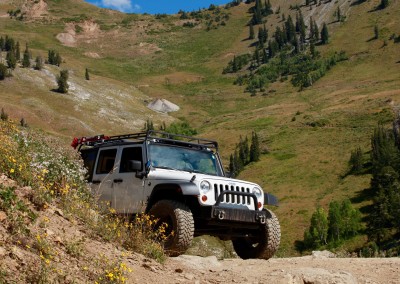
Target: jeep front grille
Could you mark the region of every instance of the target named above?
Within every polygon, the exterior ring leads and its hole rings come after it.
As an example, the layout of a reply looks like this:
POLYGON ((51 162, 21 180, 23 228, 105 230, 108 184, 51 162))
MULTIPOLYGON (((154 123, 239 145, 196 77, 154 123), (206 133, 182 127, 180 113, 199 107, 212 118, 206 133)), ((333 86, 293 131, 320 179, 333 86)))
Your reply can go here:
MULTIPOLYGON (((236 204, 245 205, 254 209, 254 203, 252 198, 248 196, 240 196, 232 194, 226 194, 223 198, 222 204, 223 203, 236 204)), ((225 184, 214 184, 214 190, 215 200, 217 200, 218 196, 224 191, 232 191, 250 193, 250 188, 225 184)))

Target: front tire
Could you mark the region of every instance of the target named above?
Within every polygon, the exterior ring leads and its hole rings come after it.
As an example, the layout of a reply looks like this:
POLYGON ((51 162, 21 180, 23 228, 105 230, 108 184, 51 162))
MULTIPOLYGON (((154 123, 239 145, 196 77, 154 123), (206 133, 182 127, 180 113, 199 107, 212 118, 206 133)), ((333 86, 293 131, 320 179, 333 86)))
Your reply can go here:
POLYGON ((164 249, 169 256, 177 256, 185 252, 191 244, 194 234, 194 225, 193 216, 189 208, 185 205, 179 202, 171 200, 160 200, 149 210, 149 214, 158 220, 158 224, 166 223, 168 225, 166 235, 167 233, 167 239, 164 244, 164 249))
POLYGON ((275 214, 271 211, 267 209, 267 215, 266 223, 260 226, 260 230, 256 238, 245 237, 232 240, 233 246, 238 256, 243 259, 252 259, 250 258, 266 259, 266 260, 270 258, 274 255, 278 248, 280 243, 280 238, 281 234, 279 222, 275 214))

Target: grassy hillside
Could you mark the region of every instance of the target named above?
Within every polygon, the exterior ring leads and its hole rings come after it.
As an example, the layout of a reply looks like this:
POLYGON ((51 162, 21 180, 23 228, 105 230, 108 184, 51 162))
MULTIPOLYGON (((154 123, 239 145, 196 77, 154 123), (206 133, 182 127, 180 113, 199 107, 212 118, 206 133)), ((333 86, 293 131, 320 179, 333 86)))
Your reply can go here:
MULTIPOLYGON (((252 97, 242 87, 233 85, 234 75, 222 75, 222 70, 235 55, 253 51, 252 42, 248 40, 249 5, 245 4, 229 9, 230 17, 225 26, 207 31, 204 21, 194 28, 185 28, 177 15, 158 19, 144 15, 126 15, 96 8, 78 0, 57 1, 48 0, 48 16, 45 20, 19 21, 3 16, 11 4, 0 4, 0 30, 2 35, 10 34, 24 44, 28 41, 34 55, 46 53, 51 48, 58 50, 67 62, 61 66, 73 72, 71 80, 91 95, 90 100, 83 100, 77 95, 62 97, 49 91, 52 87, 50 78, 43 87, 35 80, 28 80, 30 71, 16 70, 13 78, 0 82, 0 104, 16 119, 24 116, 30 124, 65 137, 87 133, 119 133, 138 129, 148 117, 158 124, 176 119, 187 119, 203 136, 221 141, 222 154, 226 162, 240 136, 250 135, 253 130, 258 132, 264 147, 268 147, 270 153, 262 156, 261 161, 250 165, 239 177, 257 182, 267 191, 274 193, 281 199, 281 205, 276 211, 282 225, 282 239, 281 255, 293 254, 295 239, 301 239, 315 208, 346 197, 352 198, 369 185, 369 177, 346 176, 348 159, 352 150, 359 146, 368 153, 371 133, 378 122, 389 123, 400 98, 400 44, 390 39, 391 34, 400 35, 400 23, 397 17, 400 11, 399 1, 391 1, 390 6, 383 10, 376 10, 379 0, 355 4, 347 1, 333 1, 310 7, 302 6, 303 1, 271 1, 275 13, 267 17, 267 27, 271 36, 277 25, 282 25, 282 15, 295 17, 296 10, 291 8, 298 4, 307 22, 311 14, 319 25, 326 21, 331 35, 330 44, 316 47, 323 56, 343 49, 350 58, 332 69, 312 86, 300 91, 288 82, 276 82, 270 85, 265 96, 259 95, 252 97), (56 39, 56 35, 65 32, 67 23, 81 23, 88 20, 98 25, 95 33, 78 33, 76 46, 71 47, 64 46, 56 39), (181 110, 171 116, 161 115, 146 109, 145 101, 155 97, 165 98, 180 106, 181 110), (346 16, 345 22, 335 22, 334 13, 339 5, 346 16), (85 82, 83 75, 86 67, 95 75, 91 81, 85 82), (373 39, 375 25, 379 30, 379 39, 373 39), (105 114, 100 109, 107 109, 111 114, 105 114)), ((58 68, 48 67, 48 73, 57 74, 58 68)))

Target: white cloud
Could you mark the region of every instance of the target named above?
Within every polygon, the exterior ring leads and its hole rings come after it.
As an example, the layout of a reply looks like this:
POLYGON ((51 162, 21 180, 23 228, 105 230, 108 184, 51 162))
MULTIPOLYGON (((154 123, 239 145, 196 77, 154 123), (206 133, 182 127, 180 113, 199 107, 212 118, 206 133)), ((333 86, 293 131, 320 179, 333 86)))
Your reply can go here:
POLYGON ((130 0, 102 0, 103 7, 104 6, 110 8, 112 8, 118 10, 122 12, 128 12, 132 11, 132 4, 130 0))
POLYGON ((133 7, 133 11, 136 12, 140 11, 141 10, 141 6, 137 4, 134 4, 133 7))

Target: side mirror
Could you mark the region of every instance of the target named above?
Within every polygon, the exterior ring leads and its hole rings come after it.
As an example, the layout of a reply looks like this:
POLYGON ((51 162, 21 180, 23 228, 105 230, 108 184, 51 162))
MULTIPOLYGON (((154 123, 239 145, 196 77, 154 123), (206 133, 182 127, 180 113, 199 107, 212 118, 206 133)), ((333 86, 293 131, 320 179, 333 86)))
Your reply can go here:
POLYGON ((137 160, 129 160, 129 171, 141 171, 142 167, 142 162, 137 160))

